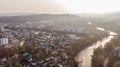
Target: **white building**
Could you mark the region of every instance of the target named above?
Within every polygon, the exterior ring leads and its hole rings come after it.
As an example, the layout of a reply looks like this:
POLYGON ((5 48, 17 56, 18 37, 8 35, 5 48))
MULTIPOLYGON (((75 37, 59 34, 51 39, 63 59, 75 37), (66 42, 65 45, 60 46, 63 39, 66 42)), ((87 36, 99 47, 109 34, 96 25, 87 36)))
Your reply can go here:
POLYGON ((19 47, 23 46, 24 42, 25 41, 21 41, 19 42, 18 42, 16 46, 19 47))
POLYGON ((4 30, 4 26, 0 25, 0 32, 3 32, 4 30))
POLYGON ((66 35, 71 39, 76 40, 80 39, 80 37, 75 36, 77 35, 71 34, 66 35))
POLYGON ((8 44, 8 38, 0 38, 0 45, 4 45, 8 44))

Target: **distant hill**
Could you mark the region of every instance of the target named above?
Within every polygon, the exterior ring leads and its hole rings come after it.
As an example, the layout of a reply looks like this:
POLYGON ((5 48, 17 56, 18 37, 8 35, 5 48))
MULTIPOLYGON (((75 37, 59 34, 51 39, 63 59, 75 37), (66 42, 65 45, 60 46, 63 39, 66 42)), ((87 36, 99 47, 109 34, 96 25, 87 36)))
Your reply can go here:
POLYGON ((13 16, 20 16, 31 15, 35 15, 32 13, 3 13, 5 14, 0 14, 0 17, 4 17, 13 16))
POLYGON ((85 13, 81 14, 77 14, 73 15, 69 14, 39 14, 25 13, 12 13, 4 14, 0 14, 0 22, 3 23, 1 22, 6 23, 23 23, 27 21, 37 22, 42 21, 73 21, 77 20, 82 21, 97 21, 104 22, 108 22, 115 21, 113 22, 120 21, 120 12, 116 12, 114 13, 100 14, 85 13))
POLYGON ((86 21, 87 23, 88 21, 81 17, 75 15, 67 14, 37 14, 33 15, 26 15, 12 16, 4 16, 0 17, 0 23, 18 23, 33 22, 48 21, 52 21, 58 24, 63 25, 67 25, 78 26, 82 26, 86 25, 86 21))
MULTIPOLYGON (((88 23, 90 21, 98 24, 102 23, 103 26, 105 23, 111 23, 120 22, 120 12, 116 12, 116 13, 101 14, 89 14, 91 13, 77 14, 73 15, 69 14, 35 14, 25 13, 11 14, 0 14, 0 23, 24 23, 30 21, 28 22, 33 22, 48 21, 54 21, 59 24, 65 25, 69 25, 67 24, 72 25, 78 26, 88 23)), ((116 23, 117 25, 120 24, 120 23, 116 23)))

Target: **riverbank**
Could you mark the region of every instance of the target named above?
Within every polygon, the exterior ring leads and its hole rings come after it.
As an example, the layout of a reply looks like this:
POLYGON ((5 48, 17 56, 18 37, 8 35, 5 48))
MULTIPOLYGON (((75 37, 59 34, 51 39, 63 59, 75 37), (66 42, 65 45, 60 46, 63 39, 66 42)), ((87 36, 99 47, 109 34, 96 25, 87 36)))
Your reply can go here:
MULTIPOLYGON (((117 34, 111 31, 107 31, 107 32, 109 32, 109 36, 108 36, 102 39, 102 40, 98 40, 98 41, 96 41, 96 43, 92 44, 92 46, 87 47, 87 48, 81 51, 80 51, 80 53, 78 53, 78 55, 75 58, 76 61, 78 61, 79 63, 78 65, 79 67, 91 67, 91 59, 92 59, 92 55, 93 55, 94 49, 98 48, 100 46, 104 47, 109 42, 114 38, 114 35, 116 35, 117 34)), ((103 29, 102 31, 104 31, 103 29)), ((104 29, 104 28, 103 28, 104 29)), ((106 30, 105 30, 106 31, 106 30)))

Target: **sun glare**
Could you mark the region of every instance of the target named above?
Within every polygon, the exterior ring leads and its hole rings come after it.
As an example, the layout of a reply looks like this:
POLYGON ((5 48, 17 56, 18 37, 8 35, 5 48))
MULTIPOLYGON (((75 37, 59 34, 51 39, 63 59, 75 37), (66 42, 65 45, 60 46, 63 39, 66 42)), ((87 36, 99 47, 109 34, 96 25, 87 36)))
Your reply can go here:
POLYGON ((74 13, 104 13, 118 11, 120 10, 118 7, 119 5, 119 0, 57 0, 58 3, 66 9, 69 11, 67 12, 74 13))

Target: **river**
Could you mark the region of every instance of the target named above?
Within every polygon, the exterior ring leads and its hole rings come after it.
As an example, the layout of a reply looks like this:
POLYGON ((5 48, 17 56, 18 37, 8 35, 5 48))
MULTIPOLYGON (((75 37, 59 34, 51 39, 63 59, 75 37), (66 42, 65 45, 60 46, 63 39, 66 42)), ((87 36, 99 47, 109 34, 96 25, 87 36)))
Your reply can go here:
MULTIPOLYGON (((75 58, 75 60, 79 62, 79 65, 77 66, 82 67, 91 67, 91 61, 94 50, 95 49, 99 47, 99 46, 103 46, 104 48, 104 44, 105 45, 113 39, 115 35, 118 35, 116 33, 111 31, 107 31, 108 32, 109 34, 110 35, 104 38, 100 41, 98 41, 91 46, 88 47, 80 52, 75 58)), ((105 29, 103 28, 97 27, 97 30, 104 31, 106 31, 105 29)))

